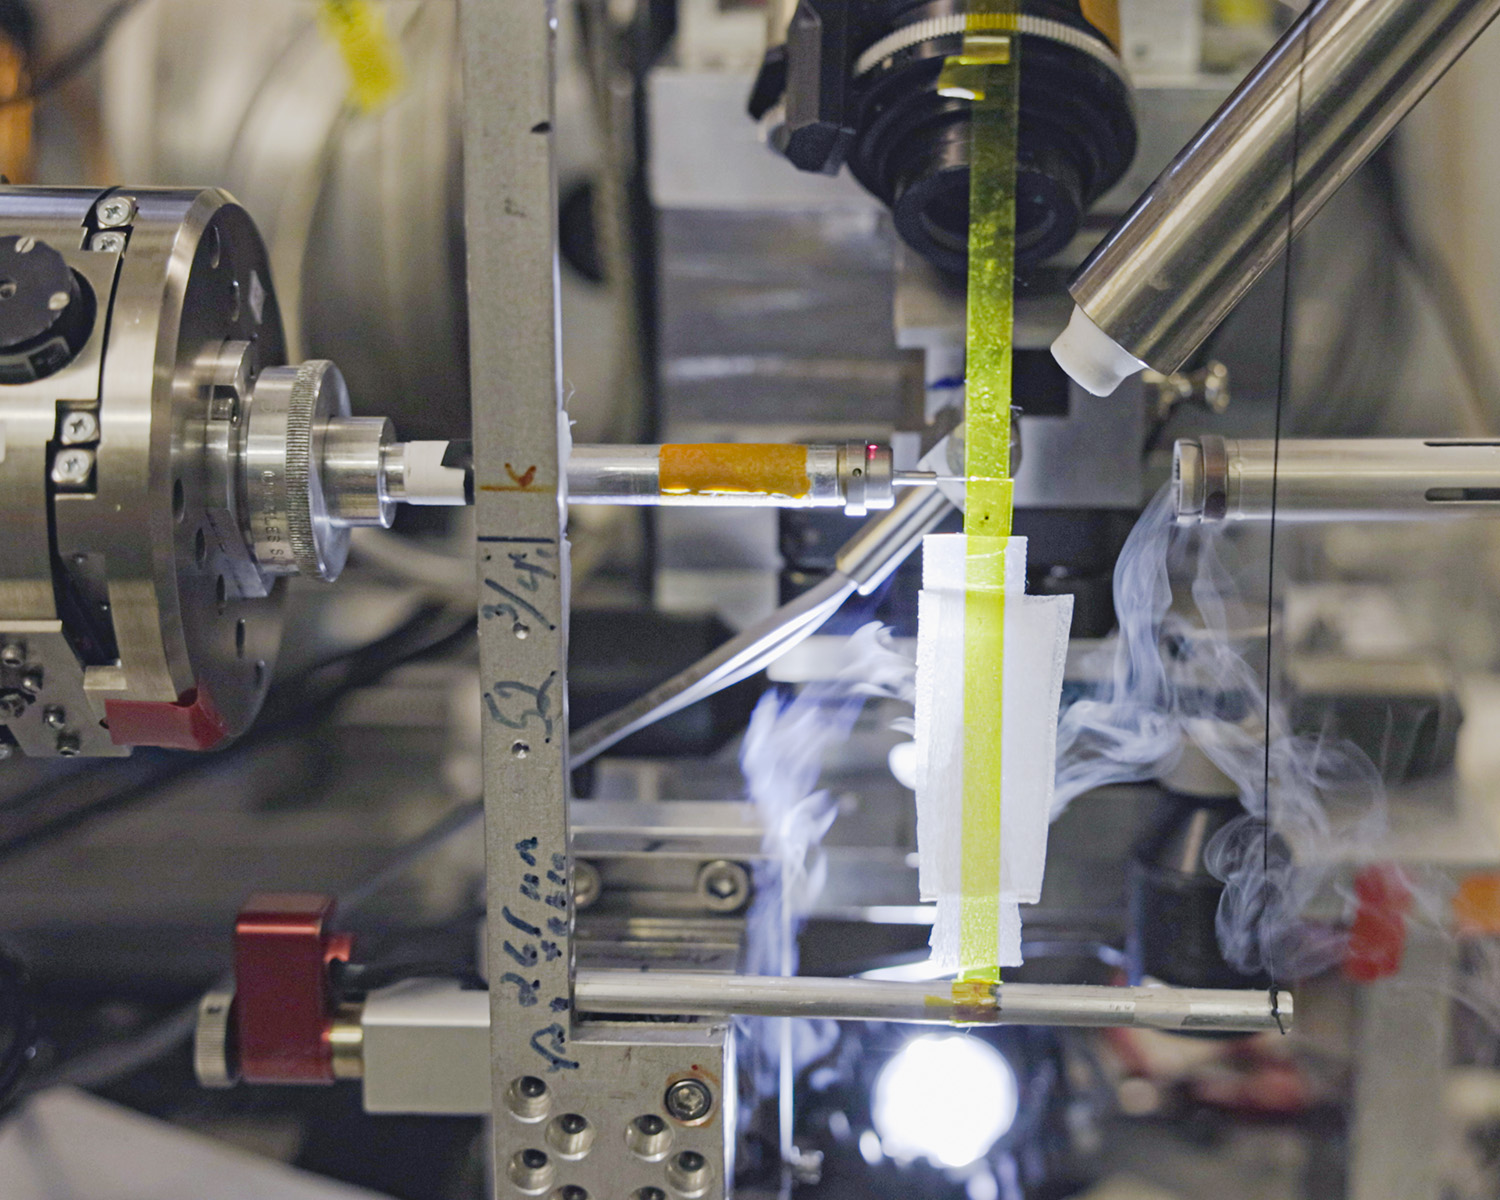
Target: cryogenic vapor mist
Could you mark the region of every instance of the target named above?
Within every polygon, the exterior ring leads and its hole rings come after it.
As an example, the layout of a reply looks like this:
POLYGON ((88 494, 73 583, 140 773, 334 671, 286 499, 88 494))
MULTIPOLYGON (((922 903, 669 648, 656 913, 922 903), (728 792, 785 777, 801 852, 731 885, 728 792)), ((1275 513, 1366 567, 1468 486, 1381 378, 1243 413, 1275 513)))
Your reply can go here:
MULTIPOLYGON (((914 683, 914 662, 891 647, 889 632, 877 623, 867 624, 849 638, 846 666, 830 681, 808 685, 789 700, 772 690, 764 695, 756 706, 742 744, 740 759, 748 794, 765 827, 764 859, 756 864, 754 899, 747 919, 745 971, 752 974, 793 975, 798 971, 797 936, 806 915, 822 891, 827 874, 822 842, 836 816, 836 801, 818 785, 828 755, 846 741, 867 699, 881 697, 911 700, 914 683)), ((837 1035, 833 1022, 795 1021, 787 1026, 794 1040, 790 1055, 798 1066, 827 1051, 837 1035)), ((768 1036, 744 1038, 755 1060, 744 1066, 758 1076, 762 1092, 773 1090, 777 1065, 768 1036)), ((770 1023, 753 1019, 742 1024, 765 1026, 770 1023)))
POLYGON ((1155 779, 1171 771, 1191 741, 1233 782, 1246 812, 1217 835, 1206 850, 1207 864, 1226 886, 1218 914, 1218 936, 1227 961, 1249 975, 1265 970, 1281 980, 1305 976, 1335 965, 1344 955, 1348 935, 1304 915, 1336 867, 1335 852, 1347 862, 1350 850, 1375 844, 1386 830, 1385 794, 1378 769, 1357 746, 1337 739, 1295 734, 1274 691, 1269 704, 1264 680, 1266 623, 1265 607, 1246 608, 1225 562, 1223 539, 1212 527, 1177 528, 1166 488, 1148 506, 1117 561, 1113 589, 1120 630, 1103 649, 1096 682, 1060 714, 1054 820, 1076 796, 1105 784, 1155 779), (1173 609, 1172 576, 1191 577, 1191 612, 1173 609))

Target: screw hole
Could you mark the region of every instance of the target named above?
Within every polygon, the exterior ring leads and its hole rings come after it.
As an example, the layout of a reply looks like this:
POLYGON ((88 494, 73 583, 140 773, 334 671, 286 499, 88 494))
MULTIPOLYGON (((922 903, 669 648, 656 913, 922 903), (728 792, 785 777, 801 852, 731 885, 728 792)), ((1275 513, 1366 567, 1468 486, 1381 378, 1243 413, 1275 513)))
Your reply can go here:
POLYGON ((235 649, 237 658, 243 658, 245 654, 247 627, 244 618, 236 621, 235 636, 235 649))
POLYGON ((207 563, 207 542, 204 530, 200 527, 196 532, 194 542, 194 555, 196 564, 201 568, 207 563))
POLYGON ((206 237, 208 261, 210 268, 216 269, 220 266, 221 254, 221 238, 217 225, 211 225, 207 231, 206 237))
POLYGON ((176 479, 173 484, 172 495, 172 509, 174 520, 180 524, 185 514, 185 490, 181 479, 176 479))
POLYGON ((8 279, 0 280, 0 300, 10 299, 15 296, 18 290, 18 286, 14 280, 8 279))

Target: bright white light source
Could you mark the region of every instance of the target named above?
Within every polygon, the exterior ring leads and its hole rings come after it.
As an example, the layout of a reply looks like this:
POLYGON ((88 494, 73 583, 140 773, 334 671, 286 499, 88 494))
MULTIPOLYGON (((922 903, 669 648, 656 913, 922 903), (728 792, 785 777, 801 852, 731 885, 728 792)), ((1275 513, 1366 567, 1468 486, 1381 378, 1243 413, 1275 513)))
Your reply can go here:
POLYGON ((877 1077, 872 1098, 873 1121, 886 1154, 897 1159, 925 1158, 942 1167, 965 1167, 982 1157, 1014 1124, 1019 1104, 1017 1077, 1007 1060, 991 1045, 975 1037, 956 1035, 923 1035, 911 1040, 888 1062, 877 1077))

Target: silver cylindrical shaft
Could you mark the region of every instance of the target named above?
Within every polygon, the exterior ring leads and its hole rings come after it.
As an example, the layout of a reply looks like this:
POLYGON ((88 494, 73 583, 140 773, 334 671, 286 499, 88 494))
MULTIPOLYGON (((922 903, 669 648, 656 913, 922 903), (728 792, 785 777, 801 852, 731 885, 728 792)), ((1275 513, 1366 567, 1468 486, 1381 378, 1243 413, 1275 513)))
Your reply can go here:
POLYGON ((1204 436, 1179 440, 1174 447, 1174 486, 1179 524, 1270 520, 1274 512, 1276 519, 1294 522, 1436 520, 1481 516, 1500 517, 1500 440, 1282 439, 1279 450, 1273 440, 1238 440, 1204 436))
POLYGON ((1098 247, 1069 286, 1080 309, 1124 350, 1162 373, 1174 373, 1286 247, 1290 199, 1296 196, 1290 226, 1299 231, 1500 10, 1500 0, 1316 0, 1189 145, 1144 194, 1120 226, 1098 247))
POLYGON ((1011 984, 980 988, 955 998, 953 983, 915 983, 803 977, 772 977, 610 970, 580 970, 575 980, 575 1007, 582 1013, 722 1017, 738 1015, 974 1025, 1130 1026, 1177 1030, 1253 1032, 1291 1028, 1293 1002, 1289 993, 1279 993, 1274 1010, 1267 991, 1011 984))
POLYGON ((388 450, 396 435, 389 419, 374 417, 340 417, 327 421, 320 466, 323 493, 330 520, 339 525, 390 527, 394 517, 395 504, 387 485, 388 450))
POLYGON ((574 504, 727 506, 734 507, 839 507, 853 516, 892 506, 894 481, 889 448, 859 441, 834 445, 701 444, 574 446, 568 462, 568 500, 574 504))

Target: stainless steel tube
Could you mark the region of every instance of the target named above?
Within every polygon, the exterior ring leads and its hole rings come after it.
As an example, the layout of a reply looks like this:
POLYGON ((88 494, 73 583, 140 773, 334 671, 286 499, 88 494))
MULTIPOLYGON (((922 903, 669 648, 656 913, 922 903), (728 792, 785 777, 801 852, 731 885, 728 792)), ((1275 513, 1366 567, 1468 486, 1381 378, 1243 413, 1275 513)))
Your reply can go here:
POLYGON ((774 977, 583 969, 576 974, 574 1006, 582 1013, 722 1017, 740 1015, 972 1025, 1132 1026, 1176 1030, 1251 1032, 1291 1028, 1293 997, 1282 991, 1274 1009, 1267 991, 1011 984, 995 985, 976 999, 955 1000, 951 982, 913 983, 803 977, 774 977))
POLYGON ((1207 436, 1179 440, 1174 447, 1174 487, 1179 524, 1271 520, 1274 477, 1276 519, 1290 522, 1440 520, 1481 516, 1500 517, 1500 440, 1283 439, 1278 453, 1272 440, 1235 440, 1207 436))
MULTIPOLYGON (((1175 372, 1286 247, 1290 197, 1296 196, 1290 226, 1298 232, 1498 13, 1500 0, 1316 0, 1084 264, 1069 287, 1080 311, 1127 354, 1165 374, 1175 372)), ((1087 383, 1059 348, 1057 357, 1087 387, 1087 383)))
POLYGON ((629 704, 591 723, 570 736, 570 765, 576 769, 627 736, 764 668, 770 661, 816 631, 852 593, 869 594, 918 547, 924 534, 931 531, 953 507, 950 501, 936 487, 909 490, 893 508, 867 520, 837 554, 837 569, 815 586, 739 634, 696 663, 629 704))
POLYGON ((909 490, 888 513, 866 522, 840 549, 835 560, 838 571, 856 584, 861 595, 872 594, 916 548, 926 534, 932 532, 953 508, 952 502, 938 488, 909 490))
POLYGON ((568 464, 568 501, 573 504, 726 506, 733 507, 837 507, 859 517, 871 510, 892 506, 895 480, 889 448, 864 442, 819 445, 582 445, 573 447, 568 464))

